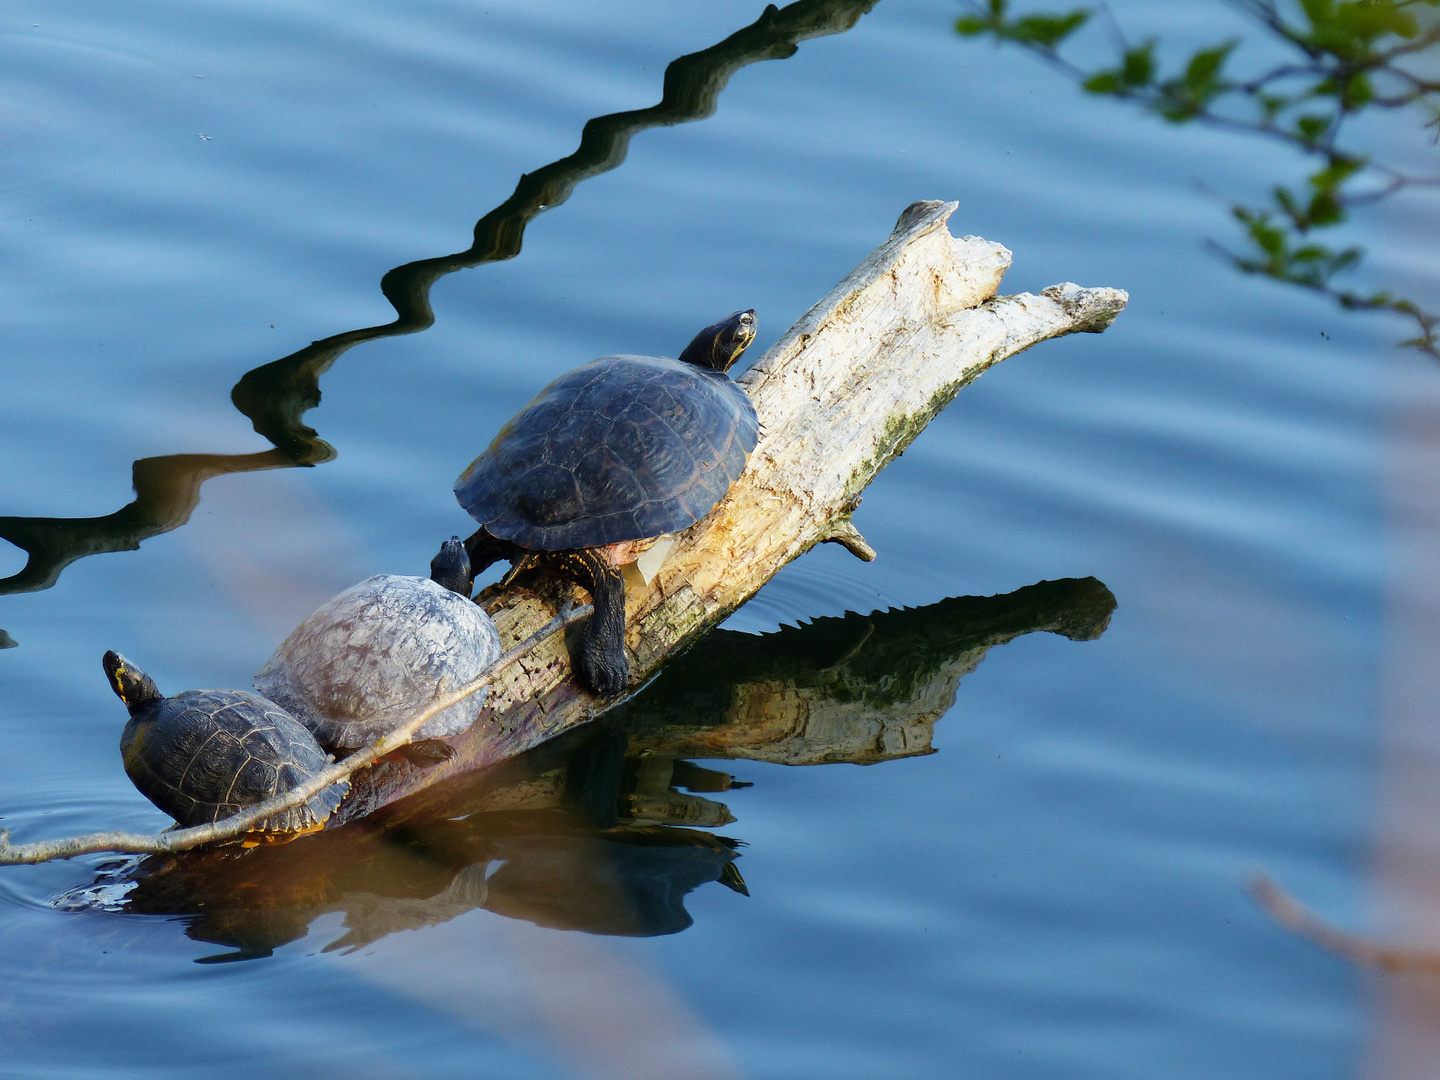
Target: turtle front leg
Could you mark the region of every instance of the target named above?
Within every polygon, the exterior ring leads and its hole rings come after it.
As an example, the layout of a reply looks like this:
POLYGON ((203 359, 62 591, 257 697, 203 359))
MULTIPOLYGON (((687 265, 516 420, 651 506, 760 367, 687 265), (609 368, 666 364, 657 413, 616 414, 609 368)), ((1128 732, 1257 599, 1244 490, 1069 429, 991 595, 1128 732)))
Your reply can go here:
POLYGON ((591 548, 545 553, 540 557, 541 564, 554 573, 586 589, 591 595, 595 609, 582 631, 578 649, 572 659, 581 682, 599 695, 609 696, 621 693, 628 687, 629 675, 628 658, 624 649, 625 609, 624 581, 620 571, 591 548))
POLYGON ((514 543, 493 537, 482 527, 464 541, 464 546, 471 565, 472 575, 477 576, 495 562, 504 559, 513 561, 523 557, 525 551, 514 543))

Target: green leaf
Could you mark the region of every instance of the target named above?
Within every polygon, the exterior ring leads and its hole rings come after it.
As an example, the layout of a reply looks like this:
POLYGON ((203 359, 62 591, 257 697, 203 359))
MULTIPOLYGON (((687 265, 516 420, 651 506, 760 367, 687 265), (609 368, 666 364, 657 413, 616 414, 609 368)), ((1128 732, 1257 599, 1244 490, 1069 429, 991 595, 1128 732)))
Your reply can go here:
POLYGON ((1122 81, 1130 87, 1138 88, 1149 84, 1153 78, 1155 65, 1154 61, 1155 39, 1149 39, 1144 43, 1125 52, 1122 66, 1119 70, 1122 81))
POLYGON ((1154 107, 1164 118, 1176 123, 1183 123, 1205 113, 1214 98, 1231 89, 1231 85, 1220 78, 1220 71, 1228 56, 1238 43, 1238 39, 1195 53, 1190 60, 1182 77, 1169 80, 1161 85, 1161 93, 1154 107))
POLYGON ((1419 25, 1414 16, 1392 0, 1360 0, 1360 2, 1347 2, 1339 4, 1334 16, 1334 24, 1355 39, 1369 43, 1389 33, 1408 39, 1415 37, 1419 31, 1419 25))
POLYGON ((1305 216, 1310 227, 1323 227, 1336 224, 1344 220, 1345 215, 1343 207, 1332 189, 1325 189, 1316 192, 1311 199, 1305 216))
POLYGON ((1272 193, 1273 198, 1283 211, 1294 221, 1298 221, 1302 215, 1297 201, 1292 193, 1284 187, 1276 187, 1272 193))
POLYGON ((1313 144, 1319 141, 1330 129, 1333 118, 1323 115, 1306 114, 1295 121, 1297 134, 1301 140, 1309 144, 1313 144))
POLYGON ((1337 153, 1330 156, 1327 166, 1311 175, 1308 180, 1312 187, 1318 190, 1330 190, 1342 185, 1361 171, 1365 166, 1367 160, 1337 153))
POLYGON ((1332 273, 1345 269, 1357 262, 1361 256, 1361 249, 1352 247, 1332 256, 1331 269, 1332 273))
POLYGON ((1075 9, 1063 15, 1031 15, 1016 20, 1006 35, 1019 43, 1039 46, 1046 49, 1053 49, 1085 23, 1092 13, 1087 9, 1075 9))
POLYGON ((1375 94, 1371 81, 1364 73, 1356 73, 1341 81, 1339 89, 1339 96, 1344 107, 1350 110, 1357 110, 1370 102, 1374 98, 1375 94))
POLYGON ((1260 92, 1256 94, 1256 99, 1267 119, 1274 119, 1279 113, 1292 104, 1291 99, 1281 95, 1273 95, 1260 92))
POLYGON ((1185 76, 1185 84, 1194 89, 1216 84, 1219 73, 1229 55, 1239 43, 1239 39, 1232 39, 1220 45, 1196 52, 1188 63, 1185 76))
POLYGON ((1085 80, 1081 85, 1084 90, 1091 93, 1105 95, 1114 94, 1120 91, 1122 86, 1119 73, 1115 71, 1102 71, 1085 80))

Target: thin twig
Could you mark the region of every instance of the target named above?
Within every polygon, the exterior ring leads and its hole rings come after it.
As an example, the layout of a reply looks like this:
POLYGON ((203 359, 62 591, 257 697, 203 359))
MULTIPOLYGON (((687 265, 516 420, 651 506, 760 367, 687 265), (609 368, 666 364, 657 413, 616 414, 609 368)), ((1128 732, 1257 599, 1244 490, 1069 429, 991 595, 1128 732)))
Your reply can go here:
POLYGON ((473 681, 438 699, 394 730, 326 768, 304 784, 260 802, 235 815, 211 823, 149 835, 120 832, 105 832, 20 845, 10 845, 8 831, 0 829, 0 865, 34 864, 101 852, 133 854, 173 853, 239 837, 270 816, 297 807, 342 779, 409 743, 414 733, 429 719, 494 682, 504 669, 556 632, 592 613, 593 605, 567 605, 543 627, 507 651, 473 681))

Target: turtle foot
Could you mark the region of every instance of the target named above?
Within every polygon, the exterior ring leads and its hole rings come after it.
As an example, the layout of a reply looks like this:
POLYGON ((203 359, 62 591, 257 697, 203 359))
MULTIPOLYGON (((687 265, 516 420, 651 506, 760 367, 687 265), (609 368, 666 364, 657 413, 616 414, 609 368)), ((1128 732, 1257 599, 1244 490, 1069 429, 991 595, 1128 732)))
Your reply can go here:
POLYGON ((594 610, 581 633, 579 642, 572 654, 572 663, 579 682, 600 696, 613 696, 625 692, 629 683, 629 664, 624 645, 625 625, 625 587, 621 572, 594 549, 577 549, 542 553, 540 563, 567 580, 574 582, 591 593, 594 610))
POLYGON ((575 664, 580 681, 599 696, 614 696, 622 693, 627 689, 629 680, 628 660, 622 648, 608 649, 585 642, 575 658, 575 664))
POLYGON ((412 765, 418 768, 424 769, 432 767, 453 759, 457 753, 450 745, 439 739, 427 739, 407 744, 396 752, 412 765))

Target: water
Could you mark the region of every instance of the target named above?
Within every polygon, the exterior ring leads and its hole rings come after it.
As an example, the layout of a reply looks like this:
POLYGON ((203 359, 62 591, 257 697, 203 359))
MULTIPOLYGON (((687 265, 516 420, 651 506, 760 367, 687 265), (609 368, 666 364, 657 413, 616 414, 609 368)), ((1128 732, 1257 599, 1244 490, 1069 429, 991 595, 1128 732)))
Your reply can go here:
MULTIPOLYGON (((449 484, 500 424, 554 375, 603 352, 675 353, 698 327, 740 306, 760 311, 756 355, 878 243, 913 199, 959 198, 951 229, 1000 241, 1017 253, 1007 292, 1067 281, 1128 288, 1132 305, 1107 333, 1041 344, 973 384, 869 490, 855 522, 882 557, 867 565, 828 545, 789 567, 727 624, 733 636, 860 612, 776 639, 727 636, 739 656, 729 687, 773 661, 826 702, 879 682, 888 725, 871 745, 919 750, 923 724, 887 682, 927 642, 955 649, 909 679, 935 690, 934 752, 861 767, 708 759, 703 700, 666 709, 665 684, 605 729, 613 741, 553 748, 499 779, 464 824, 302 856, 302 844, 132 889, 104 857, 0 872, 0 1075, 1102 1077, 1432 1076, 1435 1048, 1420 977, 1376 979, 1279 927, 1243 891, 1262 868, 1335 924, 1423 944, 1435 890, 1429 733, 1434 625, 1431 425, 1440 404, 1440 373, 1388 343, 1404 329, 1234 274, 1201 245, 1228 233, 1220 197, 1249 197, 1295 171, 1284 152, 1221 133, 1171 131, 1091 99, 1027 58, 956 40, 947 3, 885 0, 850 28, 736 70, 710 118, 637 132, 624 159, 530 221, 519 257, 439 277, 429 330, 364 340, 335 361, 305 422, 319 433, 285 445, 316 468, 290 468, 228 396, 242 375, 322 338, 393 319, 378 282, 391 267, 466 250, 475 220, 506 201, 523 175, 573 153, 590 118, 656 104, 665 65, 752 24, 759 5, 359 3, 338 12, 267 3, 129 8, 19 1, 6 8, 0 81, 6 109, 1 513, 32 518, 103 518, 130 503, 133 461, 180 453, 269 457, 162 464, 206 481, 185 525, 185 492, 129 512, 141 546, 76 559, 48 589, 0 596, 0 624, 20 646, 0 653, 0 813, 17 840, 165 824, 124 778, 115 745, 124 716, 98 670, 105 648, 124 650, 167 687, 244 686, 283 634, 325 598, 372 572, 422 572, 438 539, 467 527, 449 484), (1103 581, 1119 605, 1101 637, 1081 642, 1014 622, 972 673, 979 608, 932 608, 946 597, 1007 595, 1041 580, 1103 581), (554 808, 584 773, 689 824, 597 841, 554 808), (691 761, 754 786, 674 792, 723 782, 668 762, 691 761), (653 758, 622 761, 614 730, 653 758), (904 625, 873 611, 920 608, 904 625)), ((1413 200, 1362 216, 1351 232, 1411 294, 1434 288, 1427 204, 1413 200)), ((1183 47, 1225 36, 1236 17, 1220 5, 1120 5, 1116 17, 1183 47)), ((21 571, 26 554, 0 545, 0 576, 21 571)))

